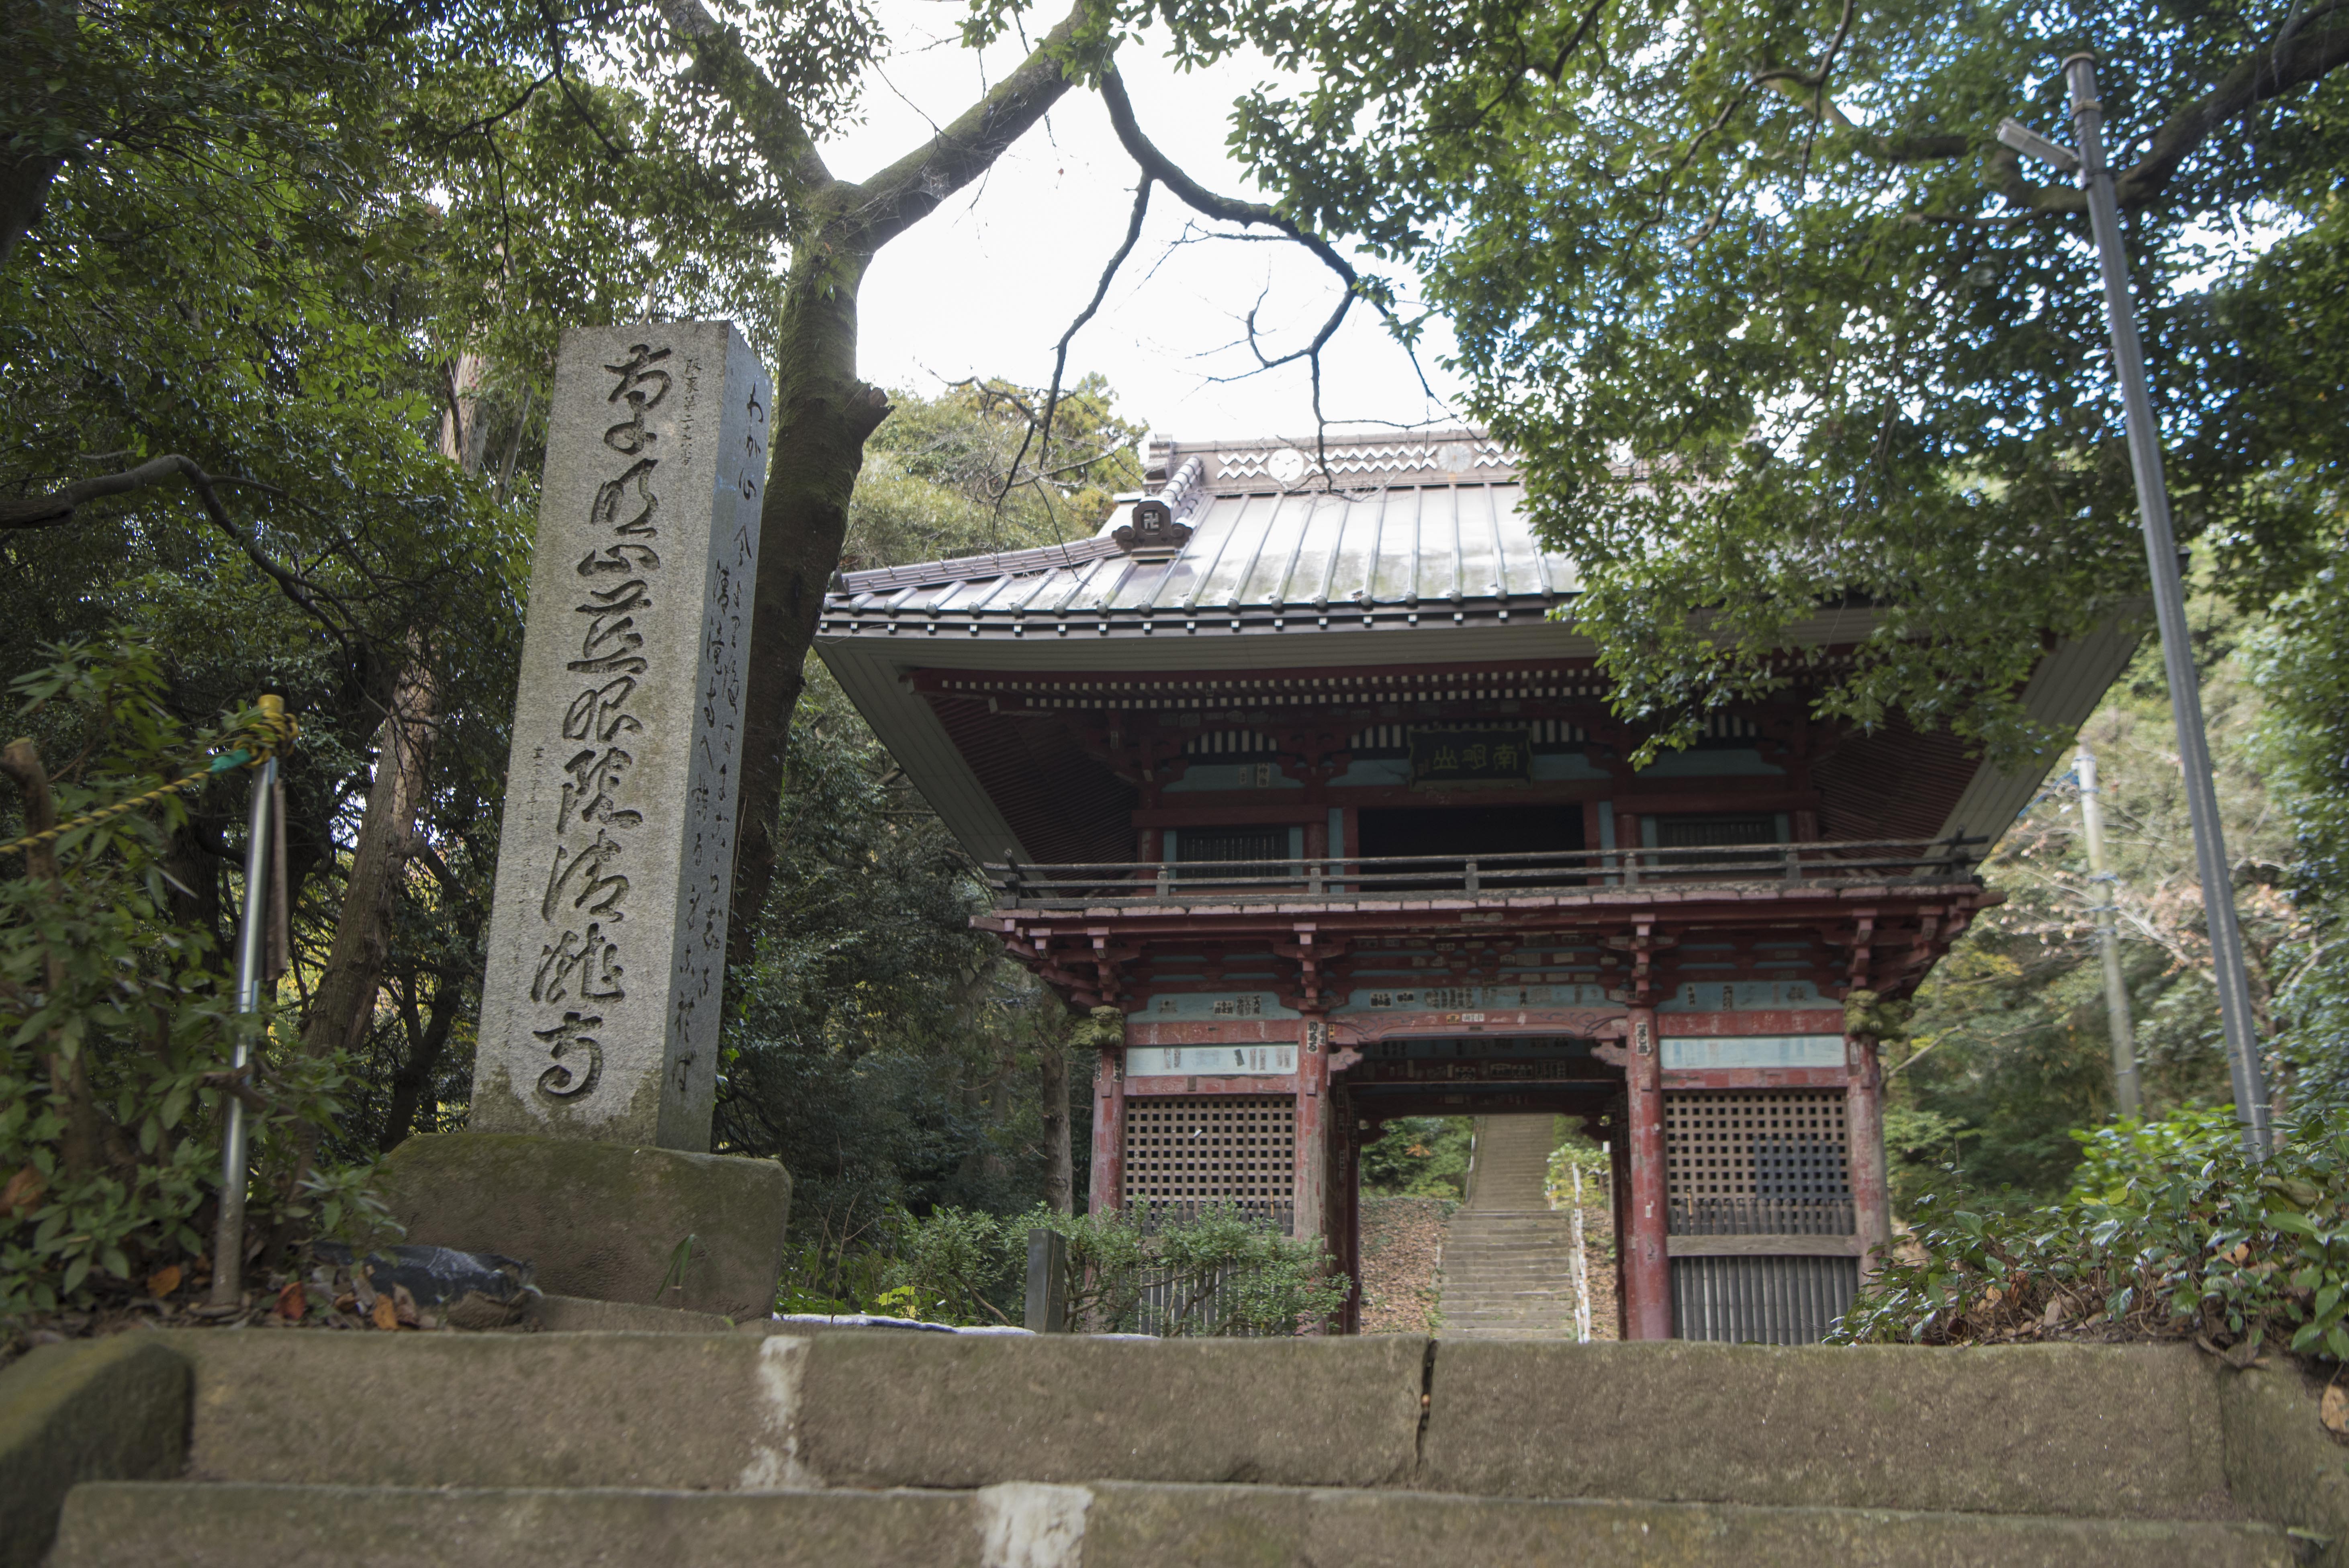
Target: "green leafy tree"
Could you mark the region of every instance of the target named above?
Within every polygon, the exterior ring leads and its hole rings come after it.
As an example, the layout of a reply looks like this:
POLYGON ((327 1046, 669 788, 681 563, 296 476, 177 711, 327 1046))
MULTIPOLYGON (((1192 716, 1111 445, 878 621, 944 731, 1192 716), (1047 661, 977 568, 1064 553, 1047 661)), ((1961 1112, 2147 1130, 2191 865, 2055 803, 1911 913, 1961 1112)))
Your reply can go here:
MULTIPOLYGON (((1983 873, 2004 902, 1983 913, 1925 984, 1885 1051, 1891 1108, 1887 1140, 1898 1143, 1896 1183, 1904 1202, 1957 1175, 1982 1202, 1999 1192, 2051 1197, 2064 1188, 2079 1151, 2073 1132, 2111 1114, 2110 1037, 2093 911, 2108 894, 2089 874, 2075 775, 2055 776, 2005 836, 1983 873)), ((2203 909, 2158 647, 2147 646, 2081 733, 2099 758, 2114 903, 2142 1081, 2151 1114, 2228 1100, 2229 1093, 2203 909)), ((2263 625, 2204 595, 2195 604, 2205 698, 2256 1018, 2263 1038, 2278 1039, 2281 1003, 2302 985, 2311 923, 2286 886, 2293 835, 2257 754, 2258 737, 2276 730, 2246 649, 2264 638, 2263 625)), ((2291 1097, 2291 1063, 2280 1054, 2268 1066, 2280 1105, 2291 1097)))
POLYGON ((2339 285, 2349 20, 2284 0, 2194 8, 1836 3, 1769 7, 1480 0, 1330 5, 1250 0, 1237 6, 1125 6, 1121 20, 1168 15, 1192 59, 1253 43, 1302 87, 1265 86, 1239 105, 1233 142, 1295 222, 1415 266, 1456 334, 1472 409, 1525 457, 1534 517, 1582 574, 1573 615, 1620 686, 1622 707, 1677 743, 1716 706, 1804 677, 1822 684, 1821 710, 1862 724, 1943 727, 2017 760, 2046 745, 2013 699, 2050 636, 2072 636, 2132 608, 2145 589, 2128 466, 2078 190, 2041 181, 1992 136, 2004 115, 2061 130, 2060 58, 2094 50, 2183 536, 2207 549, 2224 591, 2257 603, 2311 569, 2344 451, 2337 399, 2349 332, 2339 285), (1853 666, 1804 675, 1781 657, 1824 608, 1847 603, 1878 612, 1853 666))
MULTIPOLYGON (((777 830, 777 892, 755 930, 752 963, 739 969, 717 1119, 721 1149, 781 1157, 794 1171, 794 1287, 801 1300, 874 1304, 885 1288, 912 1288, 883 1261, 900 1255, 899 1215, 1015 1213, 1039 1204, 1065 1213, 1081 1192, 1074 1155, 1089 1113, 1090 1027, 968 923, 988 903, 978 872, 820 665, 811 660, 777 830)), ((1108 510, 1108 493, 1138 479, 1133 448, 1139 428, 1117 416, 1109 388, 1091 379, 1069 390, 1069 431, 1093 443, 1055 471, 1009 486, 1037 393, 994 380, 951 388, 933 399, 895 393, 895 414, 876 434, 851 507, 846 540, 854 565, 881 565, 1032 545, 1090 533, 1108 510)))
POLYGON ((1360 1157, 1362 1191, 1370 1194, 1461 1199, 1464 1191, 1474 1130, 1474 1118, 1401 1117, 1388 1123, 1378 1138, 1363 1144, 1360 1157))

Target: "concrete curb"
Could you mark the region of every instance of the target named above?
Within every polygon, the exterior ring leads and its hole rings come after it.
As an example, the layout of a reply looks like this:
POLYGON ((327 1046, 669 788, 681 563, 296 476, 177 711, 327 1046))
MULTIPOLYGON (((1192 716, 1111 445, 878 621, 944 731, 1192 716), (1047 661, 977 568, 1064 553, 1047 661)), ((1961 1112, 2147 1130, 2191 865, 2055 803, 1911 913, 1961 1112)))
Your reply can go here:
POLYGON ((2272 1527, 2236 1522, 2075 1519, 1591 1501, 1550 1501, 1380 1491, 1109 1482, 1075 1486, 1012 1483, 969 1491, 894 1490, 707 1492, 523 1489, 390 1490, 201 1484, 88 1485, 73 1493, 53 1568, 109 1568, 120 1563, 330 1564, 336 1568, 410 1568, 418 1563, 561 1563, 571 1568, 741 1562, 800 1568, 854 1563, 924 1568, 1228 1568, 1233 1564, 1345 1563, 1350 1568, 1423 1568, 1432 1563, 1570 1563, 1581 1568, 1937 1568, 1995 1563, 2001 1568, 2292 1568, 2292 1545, 2272 1527))
POLYGON ((1645 1497, 1659 1501, 2116 1518, 2190 1519, 2230 1516, 2216 1365, 2189 1347, 2050 1346, 1956 1349, 1862 1346, 1777 1347, 1682 1342, 1588 1345, 1441 1340, 1420 1485, 1441 1492, 1548 1498, 1645 1497))
POLYGON ((2309 1561, 2333 1568, 2349 1568, 2349 1449, 2334 1439, 2321 1424, 2319 1390, 2292 1363, 2247 1370, 2221 1377, 2220 1403, 2229 1489, 2237 1504, 2254 1516, 2279 1522, 2327 1542, 2309 1561))
POLYGON ((812 1486, 972 1488, 997 1483, 1124 1480, 1347 1486, 1408 1484, 1419 1424, 1424 1342, 1415 1337, 1271 1341, 1133 1341, 1069 1336, 969 1336, 869 1328, 790 1334, 765 1324, 765 1332, 410 1335, 202 1331, 171 1335, 196 1369, 190 1474, 202 1480, 285 1483, 668 1488, 812 1486))
POLYGON ((190 1362, 153 1334, 128 1333, 99 1340, 38 1346, 0 1376, 0 1568, 35 1568, 47 1553, 68 1489, 83 1481, 161 1478, 178 1475, 185 1456, 192 1375, 190 1362))

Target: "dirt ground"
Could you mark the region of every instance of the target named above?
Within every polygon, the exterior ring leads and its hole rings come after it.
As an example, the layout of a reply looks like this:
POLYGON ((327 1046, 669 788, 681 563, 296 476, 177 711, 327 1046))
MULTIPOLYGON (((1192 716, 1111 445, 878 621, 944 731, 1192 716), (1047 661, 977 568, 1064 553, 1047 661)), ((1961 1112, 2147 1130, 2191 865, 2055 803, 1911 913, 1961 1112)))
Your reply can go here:
POLYGON ((1611 1232, 1612 1215, 1605 1206, 1592 1205, 1584 1209, 1585 1240, 1591 1303, 1591 1336, 1593 1340, 1613 1340, 1619 1337, 1618 1305, 1618 1278, 1611 1232))
POLYGON ((1361 1333, 1430 1333, 1438 1299, 1437 1271, 1446 1219, 1457 1203, 1436 1198, 1367 1197, 1361 1201, 1361 1216, 1362 1292, 1361 1333))

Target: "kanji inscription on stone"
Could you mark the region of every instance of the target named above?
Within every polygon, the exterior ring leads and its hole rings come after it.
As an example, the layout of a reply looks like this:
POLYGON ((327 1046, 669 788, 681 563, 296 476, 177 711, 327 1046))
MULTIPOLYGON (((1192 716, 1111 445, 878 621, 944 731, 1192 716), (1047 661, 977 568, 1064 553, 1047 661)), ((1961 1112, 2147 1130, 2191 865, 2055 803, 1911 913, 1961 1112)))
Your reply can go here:
POLYGON ((537 1133, 706 1151, 709 1145, 742 728, 743 665, 748 651, 771 399, 769 379, 731 323, 704 322, 569 330, 559 348, 502 830, 471 1124, 474 1131, 537 1133))

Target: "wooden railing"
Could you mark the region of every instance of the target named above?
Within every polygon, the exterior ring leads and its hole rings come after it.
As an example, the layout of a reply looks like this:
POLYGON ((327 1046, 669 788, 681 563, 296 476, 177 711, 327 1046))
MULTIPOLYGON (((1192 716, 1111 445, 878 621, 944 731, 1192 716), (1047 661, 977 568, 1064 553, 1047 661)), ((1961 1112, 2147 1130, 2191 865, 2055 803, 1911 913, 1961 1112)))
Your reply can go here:
POLYGON ((1434 897, 1482 897, 1662 883, 1679 887, 1879 883, 1971 879, 1982 837, 1953 837, 1939 841, 1891 840, 1489 854, 1353 858, 1288 858, 1237 861, 1156 861, 1057 863, 989 862, 983 869, 1000 908, 1314 902, 1347 903, 1434 897))

